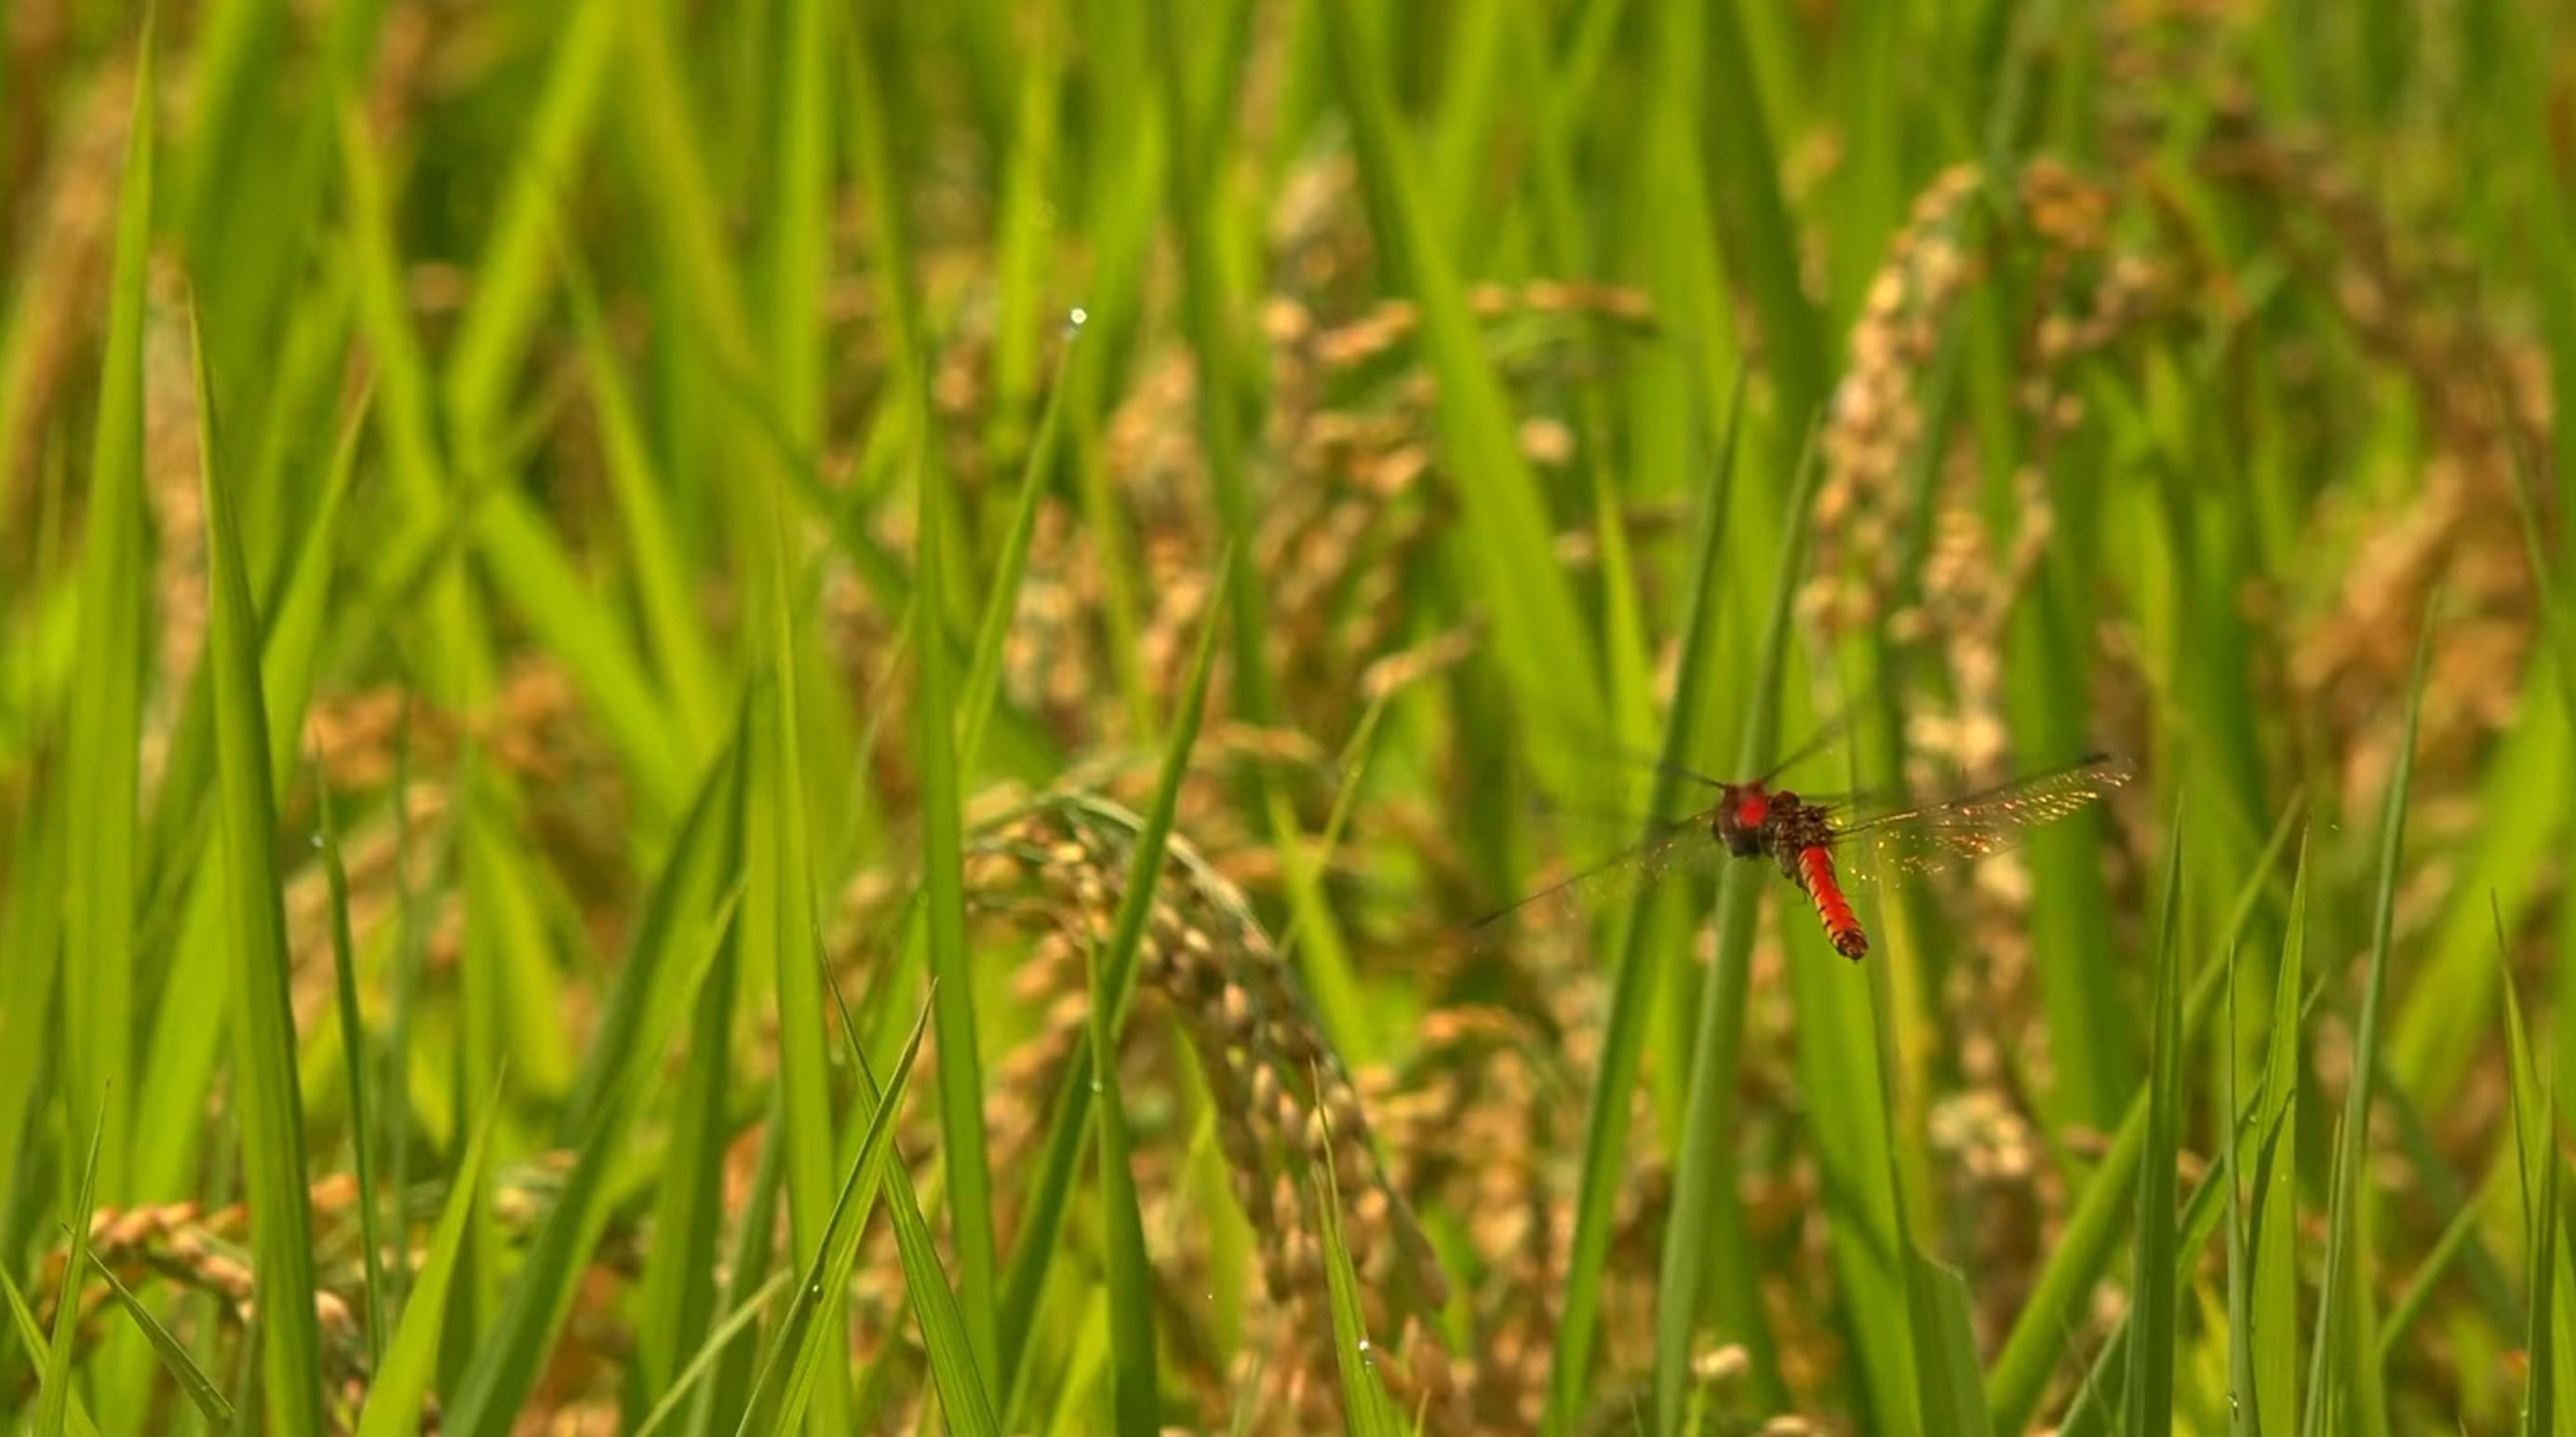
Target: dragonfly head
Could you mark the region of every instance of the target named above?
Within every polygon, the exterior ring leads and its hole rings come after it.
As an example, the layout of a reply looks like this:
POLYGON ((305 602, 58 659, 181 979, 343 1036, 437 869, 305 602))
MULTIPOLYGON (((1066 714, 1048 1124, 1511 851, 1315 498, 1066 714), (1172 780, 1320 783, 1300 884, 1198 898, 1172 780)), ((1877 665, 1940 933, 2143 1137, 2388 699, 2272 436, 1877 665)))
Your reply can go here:
POLYGON ((1735 856, 1748 857, 1762 852, 1764 831, 1774 799, 1758 785, 1729 786, 1725 800, 1719 807, 1715 826, 1717 839, 1735 856))

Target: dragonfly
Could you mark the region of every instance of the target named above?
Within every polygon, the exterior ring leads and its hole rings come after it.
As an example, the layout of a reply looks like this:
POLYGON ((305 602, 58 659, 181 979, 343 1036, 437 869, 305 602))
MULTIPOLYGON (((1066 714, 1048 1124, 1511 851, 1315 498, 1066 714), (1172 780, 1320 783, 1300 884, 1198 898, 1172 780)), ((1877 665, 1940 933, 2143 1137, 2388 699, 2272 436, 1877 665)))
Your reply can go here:
POLYGON ((1571 899, 1593 902, 1649 884, 1675 869, 1707 867, 1722 859, 1771 859, 1812 905, 1827 940, 1838 953, 1856 962, 1869 952, 1869 939, 1844 890, 1844 879, 1902 878, 1972 862, 2015 848, 2035 829, 2074 816, 2136 778, 2135 767, 2118 755, 2097 751, 2067 764, 1944 800, 1863 811, 1857 800, 1809 798, 1775 784, 1785 766, 1750 782, 1728 782, 1684 769, 1679 775, 1716 791, 1716 801, 1696 814, 1670 823, 1633 848, 1521 898, 1472 925, 1471 934, 1487 938, 1535 908, 1571 899))

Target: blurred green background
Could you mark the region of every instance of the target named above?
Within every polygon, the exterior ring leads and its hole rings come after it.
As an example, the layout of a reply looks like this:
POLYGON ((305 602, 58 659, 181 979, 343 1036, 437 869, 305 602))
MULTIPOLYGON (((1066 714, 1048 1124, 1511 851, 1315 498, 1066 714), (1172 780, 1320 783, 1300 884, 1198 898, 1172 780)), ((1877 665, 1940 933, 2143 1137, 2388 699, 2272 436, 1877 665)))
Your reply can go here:
POLYGON ((0 1427, 37 1432, 1262 1431, 2418 1433, 2576 1430, 2576 1270, 2556 1094, 2575 1077, 2576 909, 2566 894, 2576 667, 2564 573, 2576 405, 2576 15, 2550 0, 1687 4, 1687 0, 739 0, 15 1, 0 18, 0 1326, 0 1427), (2140 779, 2000 857, 1913 879, 1845 854, 1870 957, 1844 963, 1775 867, 1697 847, 1469 927, 1710 799, 1674 766, 1746 778, 1817 734, 1799 789, 1940 796, 2109 749, 2140 779))

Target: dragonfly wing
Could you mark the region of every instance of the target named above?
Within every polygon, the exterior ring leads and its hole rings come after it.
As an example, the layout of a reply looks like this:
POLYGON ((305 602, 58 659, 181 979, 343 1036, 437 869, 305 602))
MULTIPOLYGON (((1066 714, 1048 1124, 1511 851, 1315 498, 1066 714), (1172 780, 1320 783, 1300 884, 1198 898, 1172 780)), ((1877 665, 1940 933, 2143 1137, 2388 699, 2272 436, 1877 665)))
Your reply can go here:
POLYGON ((2075 764, 1948 801, 1867 817, 1840 829, 1834 838, 1837 854, 1846 857, 1845 871, 1854 879, 1896 878, 1965 865, 2015 848, 2035 830, 2075 815, 2135 778, 2135 770, 2123 759, 2097 754, 2075 764))
POLYGON ((1469 932, 1480 944, 1532 923, 1569 915, 1578 916, 1630 896, 1674 872, 1712 869, 1725 852, 1715 839, 1708 813, 1666 824, 1645 841, 1530 894, 1470 925, 1469 932))

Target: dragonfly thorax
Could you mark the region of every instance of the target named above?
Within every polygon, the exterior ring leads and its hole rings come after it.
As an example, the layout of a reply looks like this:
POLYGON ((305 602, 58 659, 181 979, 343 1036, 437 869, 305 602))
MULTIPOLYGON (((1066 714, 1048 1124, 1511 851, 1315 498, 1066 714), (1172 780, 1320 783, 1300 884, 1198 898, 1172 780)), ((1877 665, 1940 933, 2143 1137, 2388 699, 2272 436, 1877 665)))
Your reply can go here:
POLYGON ((1776 797, 1767 793, 1757 784, 1730 787, 1723 802, 1717 808, 1713 827, 1716 838, 1735 857, 1751 857, 1763 851, 1776 797))

